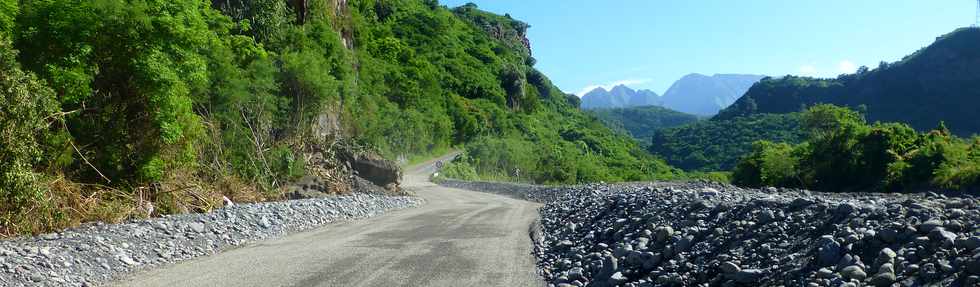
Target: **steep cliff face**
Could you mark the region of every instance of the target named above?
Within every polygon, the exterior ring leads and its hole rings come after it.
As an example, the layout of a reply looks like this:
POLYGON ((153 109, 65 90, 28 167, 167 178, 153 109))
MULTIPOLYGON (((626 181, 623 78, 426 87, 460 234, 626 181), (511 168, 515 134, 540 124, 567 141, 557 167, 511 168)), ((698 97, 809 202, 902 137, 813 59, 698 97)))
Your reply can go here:
MULTIPOLYGON (((350 21, 351 17, 350 10, 348 6, 347 0, 332 0, 334 3, 334 15, 337 22, 341 23, 337 29, 345 48, 349 50, 353 50, 355 45, 353 37, 354 32, 350 21)), ((295 0, 298 1, 307 1, 305 0, 295 0)))
POLYGON ((476 4, 470 3, 462 6, 456 7, 453 11, 456 15, 470 22, 481 29, 495 39, 508 44, 512 48, 518 49, 527 56, 532 56, 531 44, 526 34, 527 30, 530 26, 526 23, 513 19, 508 13, 502 16, 479 10, 476 4))

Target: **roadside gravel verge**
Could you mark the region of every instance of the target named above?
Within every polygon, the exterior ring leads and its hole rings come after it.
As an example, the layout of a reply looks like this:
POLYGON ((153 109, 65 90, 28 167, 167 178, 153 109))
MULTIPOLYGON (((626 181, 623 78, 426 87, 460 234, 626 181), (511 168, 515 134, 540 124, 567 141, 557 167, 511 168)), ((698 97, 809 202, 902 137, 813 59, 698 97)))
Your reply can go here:
POLYGON ((787 189, 747 189, 707 183, 668 183, 602 184, 557 188, 528 188, 522 193, 513 185, 496 186, 492 183, 471 183, 468 187, 480 191, 504 191, 532 200, 542 200, 540 234, 533 237, 540 275, 552 286, 945 286, 980 286, 980 199, 968 196, 947 196, 933 193, 919 194, 822 193, 787 189))
POLYGON ((287 234, 314 229, 328 223, 376 216, 387 211, 418 206, 423 200, 412 197, 397 197, 357 193, 350 195, 279 202, 236 205, 203 214, 186 214, 115 224, 94 223, 61 232, 34 237, 24 237, 0 241, 0 286, 92 286, 135 271, 208 255, 256 241, 281 237, 287 234))

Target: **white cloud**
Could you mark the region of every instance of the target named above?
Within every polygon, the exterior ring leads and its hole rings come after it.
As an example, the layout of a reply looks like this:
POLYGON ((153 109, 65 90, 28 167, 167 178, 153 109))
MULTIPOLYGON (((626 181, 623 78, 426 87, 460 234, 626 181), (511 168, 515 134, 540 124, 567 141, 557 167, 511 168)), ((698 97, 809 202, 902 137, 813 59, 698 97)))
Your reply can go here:
POLYGON ((816 75, 818 71, 816 67, 808 64, 809 65, 804 65, 800 67, 799 68, 799 73, 804 76, 814 76, 816 75))
POLYGON ((593 90, 600 87, 604 89, 609 90, 616 86, 621 85, 634 85, 646 83, 651 81, 651 79, 626 79, 602 84, 597 84, 589 85, 583 88, 574 95, 581 97, 593 90))
POLYGON ((857 69, 857 65, 852 62, 848 60, 844 60, 839 63, 838 67, 840 72, 844 74, 848 74, 855 73, 857 69))

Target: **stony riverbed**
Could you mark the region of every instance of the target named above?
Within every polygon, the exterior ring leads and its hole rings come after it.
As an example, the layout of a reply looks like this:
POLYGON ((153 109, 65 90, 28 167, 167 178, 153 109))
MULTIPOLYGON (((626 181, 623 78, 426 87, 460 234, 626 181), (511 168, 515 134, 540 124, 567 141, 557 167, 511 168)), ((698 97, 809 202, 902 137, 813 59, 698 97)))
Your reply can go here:
POLYGON ((504 184, 448 182, 453 185, 540 201, 546 204, 540 211, 541 221, 538 237, 534 235, 540 273, 551 286, 980 286, 980 199, 967 195, 913 194, 822 193, 784 189, 747 189, 708 183, 601 184, 572 187, 535 187, 504 184))

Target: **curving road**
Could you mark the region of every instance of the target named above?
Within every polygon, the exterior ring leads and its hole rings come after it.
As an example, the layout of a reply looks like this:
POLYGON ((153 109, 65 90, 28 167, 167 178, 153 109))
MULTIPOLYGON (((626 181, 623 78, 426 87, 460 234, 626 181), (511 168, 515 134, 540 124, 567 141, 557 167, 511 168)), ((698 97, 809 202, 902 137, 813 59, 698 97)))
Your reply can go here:
POLYGON ((538 204, 491 194, 441 187, 428 182, 427 177, 434 169, 432 161, 406 173, 404 187, 428 201, 423 207, 397 211, 377 217, 351 222, 328 225, 314 231, 291 235, 279 240, 266 241, 215 255, 141 273, 114 283, 114 286, 417 286, 544 286, 543 282, 535 273, 535 262, 531 253, 532 245, 528 234, 529 226, 537 216, 538 204))

